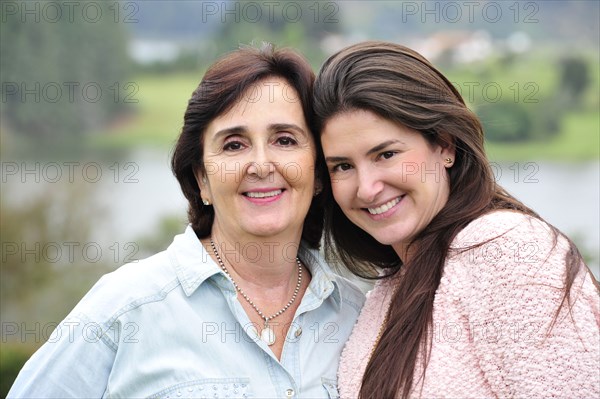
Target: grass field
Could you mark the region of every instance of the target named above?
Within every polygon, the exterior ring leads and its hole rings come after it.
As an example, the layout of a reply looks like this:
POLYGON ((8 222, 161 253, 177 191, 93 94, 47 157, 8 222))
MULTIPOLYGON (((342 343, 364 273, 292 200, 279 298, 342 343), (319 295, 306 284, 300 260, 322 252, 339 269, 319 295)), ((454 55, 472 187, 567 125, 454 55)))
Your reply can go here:
POLYGON ((588 113, 570 113, 563 119, 561 132, 551 140, 518 144, 487 143, 486 148, 490 159, 496 161, 519 161, 536 160, 565 161, 572 162, 594 160, 600 159, 600 113, 586 112, 588 113))
POLYGON ((171 146, 177 138, 183 123, 183 118, 187 103, 192 93, 198 85, 202 75, 181 75, 163 75, 141 76, 133 80, 139 89, 133 97, 138 101, 133 107, 135 112, 108 130, 96 132, 92 136, 92 146, 106 147, 171 146))
MULTIPOLYGON (((201 75, 164 75, 141 76, 134 80, 139 88, 135 96, 138 102, 135 106, 135 113, 107 130, 91 135, 93 147, 108 148, 130 148, 144 146, 164 148, 171 147, 178 136, 183 122, 183 115, 189 98, 201 79, 201 75)), ((551 140, 513 144, 487 143, 486 147, 491 160, 498 161, 544 160, 563 161, 580 161, 600 159, 600 111, 588 111, 566 114, 559 134, 551 140)), ((505 88, 510 86, 510 80, 496 80, 500 86, 505 88)), ((543 85, 543 91, 547 90, 547 85, 543 85)), ((505 89, 505 96, 509 94, 505 89)), ((510 94, 515 94, 514 89, 510 94)))

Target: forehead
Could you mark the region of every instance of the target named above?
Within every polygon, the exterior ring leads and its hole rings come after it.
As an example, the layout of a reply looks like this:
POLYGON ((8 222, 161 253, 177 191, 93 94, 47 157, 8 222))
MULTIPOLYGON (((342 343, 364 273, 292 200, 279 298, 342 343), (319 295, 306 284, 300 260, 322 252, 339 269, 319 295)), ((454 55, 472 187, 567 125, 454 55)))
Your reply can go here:
POLYGON ((260 80, 248 86, 233 104, 232 109, 242 107, 250 106, 255 104, 264 105, 272 104, 294 105, 302 109, 302 104, 296 89, 288 81, 281 77, 275 76, 271 76, 260 80))
POLYGON ((334 115, 325 122, 322 131, 322 135, 334 133, 341 129, 345 130, 349 127, 360 128, 356 126, 356 122, 360 122, 360 126, 362 127, 375 124, 381 120, 381 117, 369 110, 357 109, 353 109, 341 112, 334 115))
POLYGON ((213 119, 207 127, 207 133, 227 127, 232 124, 251 125, 255 123, 294 123, 306 129, 304 112, 298 94, 292 85, 281 77, 268 77, 249 86, 235 102, 230 109, 213 119))
POLYGON ((336 115, 328 120, 321 131, 321 141, 323 149, 328 155, 334 152, 355 153, 363 154, 372 148, 384 143, 395 142, 404 145, 421 145, 425 140, 419 132, 394 121, 387 119, 367 110, 350 110, 336 115))
POLYGON ((394 121, 380 116, 372 111, 359 109, 347 111, 337 114, 326 121, 321 132, 321 138, 325 141, 333 138, 337 136, 364 136, 364 139, 386 134, 415 136, 414 135, 420 136, 420 133, 412 129, 394 121))
POLYGON ((274 101, 274 99, 281 98, 289 102, 296 103, 296 102, 300 103, 298 93, 295 87, 283 77, 279 76, 268 76, 248 86, 244 91, 242 95, 238 100, 247 100, 251 102, 257 102, 260 100, 274 101))

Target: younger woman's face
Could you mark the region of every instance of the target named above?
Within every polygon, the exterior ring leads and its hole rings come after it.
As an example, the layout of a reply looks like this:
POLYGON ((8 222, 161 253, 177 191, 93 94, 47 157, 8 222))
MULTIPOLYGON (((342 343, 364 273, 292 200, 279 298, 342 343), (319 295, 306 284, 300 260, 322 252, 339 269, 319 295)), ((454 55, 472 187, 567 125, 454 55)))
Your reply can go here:
POLYGON ((426 227, 446 203, 449 195, 449 182, 446 168, 453 164, 445 161, 450 158, 454 161, 454 150, 431 144, 418 132, 365 110, 354 110, 337 115, 326 122, 321 137, 322 145, 331 179, 333 192, 336 201, 346 216, 355 224, 383 244, 392 245, 402 258, 403 254, 402 248, 426 227))

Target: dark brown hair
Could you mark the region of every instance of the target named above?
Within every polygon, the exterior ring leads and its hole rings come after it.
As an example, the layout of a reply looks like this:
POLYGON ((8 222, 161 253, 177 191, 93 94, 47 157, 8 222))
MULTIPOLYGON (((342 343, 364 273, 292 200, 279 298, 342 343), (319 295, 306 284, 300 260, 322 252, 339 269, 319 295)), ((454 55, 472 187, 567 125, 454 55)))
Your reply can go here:
MULTIPOLYGON (((227 54, 210 66, 199 85, 190 98, 184 117, 184 124, 172 156, 171 167, 189 204, 188 211, 189 222, 200 239, 210 235, 214 217, 213 207, 203 205, 200 190, 196 178, 196 171, 205 172, 203 160, 203 134, 211 121, 230 110, 247 90, 254 84, 268 77, 280 77, 287 81, 296 91, 303 110, 307 126, 314 132, 313 119, 312 92, 315 76, 310 64, 300 54, 288 49, 276 49, 270 44, 265 44, 260 48, 244 47, 227 54)), ((323 211, 321 194, 313 199, 303 226, 302 238, 311 248, 318 248, 323 230, 323 211)), ((323 153, 317 149, 317 162, 323 153)))
MULTIPOLYGON (((448 169, 450 186, 449 198, 445 206, 411 242, 411 257, 406 266, 391 247, 380 243, 350 221, 333 199, 329 180, 324 180, 326 203, 325 217, 326 249, 328 258, 340 259, 353 273, 365 277, 372 277, 377 267, 387 269, 386 278, 397 278, 399 269, 403 269, 402 278, 396 280, 395 291, 381 338, 366 369, 360 393, 361 398, 390 398, 398 396, 407 397, 412 387, 419 350, 423 355, 423 365, 427 365, 434 297, 439 284, 450 245, 457 233, 473 220, 495 209, 511 209, 541 219, 537 214, 509 194, 497 184, 484 150, 484 139, 482 127, 476 115, 470 111, 453 85, 421 55, 410 49, 397 44, 381 42, 364 42, 346 48, 333 55, 323 65, 315 83, 315 110, 318 132, 330 118, 344 112, 355 110, 368 110, 382 117, 420 132, 430 143, 455 147, 454 165, 448 169)), ((569 301, 570 288, 581 264, 581 256, 570 240, 571 250, 567 255, 567 270, 564 301, 569 301)), ((556 239, 561 233, 553 227, 556 239)))

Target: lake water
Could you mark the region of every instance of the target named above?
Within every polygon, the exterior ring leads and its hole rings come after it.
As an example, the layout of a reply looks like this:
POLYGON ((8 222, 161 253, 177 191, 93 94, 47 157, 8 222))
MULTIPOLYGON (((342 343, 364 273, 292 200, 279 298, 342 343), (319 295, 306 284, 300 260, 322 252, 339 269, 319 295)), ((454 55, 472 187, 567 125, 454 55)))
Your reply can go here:
MULTIPOLYGON (((186 218, 186 202, 175 179, 170 170, 168 151, 136 151, 124 162, 101 164, 102 177, 94 185, 95 201, 107 211, 101 223, 94 233, 94 239, 100 242, 119 242, 121 246, 142 236, 152 235, 162 217, 177 216, 184 226, 186 218)), ((583 252, 589 254, 594 258, 590 265, 597 279, 600 275, 598 263, 600 256, 600 161, 579 164, 553 163, 546 162, 493 164, 498 182, 520 200, 535 210, 548 221, 574 239, 583 252)), ((44 186, 46 180, 56 175, 51 168, 47 168, 45 180, 43 174, 39 183, 26 179, 25 183, 15 180, 12 175, 6 176, 9 183, 2 185, 12 193, 9 197, 25 197, 31 195, 44 186)), ((87 168, 87 180, 94 181, 97 166, 87 168)), ((3 189, 3 200, 7 199, 7 193, 3 189)), ((86 167, 82 161, 78 168, 86 167)), ((63 165, 63 180, 66 169, 63 165)), ((78 171, 74 169, 76 179, 78 171)))

